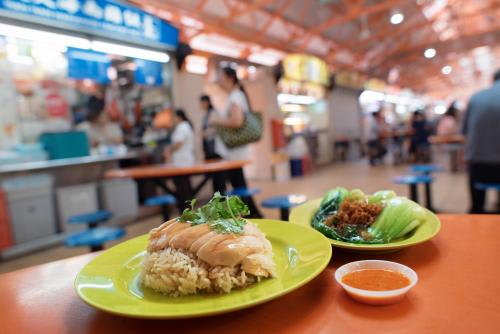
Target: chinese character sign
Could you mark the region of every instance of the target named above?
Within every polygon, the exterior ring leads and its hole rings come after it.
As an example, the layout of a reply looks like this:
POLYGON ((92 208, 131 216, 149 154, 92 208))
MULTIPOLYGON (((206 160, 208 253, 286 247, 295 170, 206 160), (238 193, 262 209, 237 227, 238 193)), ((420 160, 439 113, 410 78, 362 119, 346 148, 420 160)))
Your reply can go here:
POLYGON ((41 23, 46 25, 64 28, 68 27, 78 30, 113 38, 118 36, 124 39, 141 43, 147 42, 159 44, 172 48, 176 48, 178 43, 178 30, 166 22, 135 7, 112 0, 0 0, 0 16, 14 16, 18 19, 23 19, 27 21, 41 23))

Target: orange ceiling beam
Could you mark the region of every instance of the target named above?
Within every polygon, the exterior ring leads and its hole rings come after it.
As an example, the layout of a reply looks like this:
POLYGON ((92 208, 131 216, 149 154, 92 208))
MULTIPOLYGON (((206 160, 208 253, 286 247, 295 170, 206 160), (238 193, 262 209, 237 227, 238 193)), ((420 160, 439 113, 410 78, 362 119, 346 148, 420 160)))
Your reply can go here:
POLYGON ((500 34, 500 22, 499 20, 486 29, 474 31, 470 32, 470 31, 465 32, 464 34, 454 38, 443 41, 435 40, 423 41, 416 45, 412 45, 400 50, 395 51, 385 55, 386 59, 394 57, 403 57, 406 55, 414 53, 422 53, 425 49, 433 47, 439 51, 439 49, 454 43, 459 43, 465 46, 465 44, 470 45, 466 41, 474 43, 484 44, 484 41, 480 40, 479 37, 491 34, 496 33, 500 34))
POLYGON ((336 15, 329 19, 310 29, 309 32, 312 34, 324 31, 332 27, 350 22, 364 15, 368 16, 379 12, 388 10, 392 8, 401 2, 401 0, 387 0, 377 4, 368 6, 350 6, 347 13, 340 16, 336 15))
POLYGON ((285 0, 285 1, 274 13, 270 14, 270 16, 263 26, 260 30, 260 34, 264 34, 266 33, 268 29, 276 19, 278 19, 282 20, 284 14, 291 4, 292 4, 293 0, 285 0))
MULTIPOLYGON (((169 4, 161 0, 148 0, 147 7, 145 1, 137 0, 130 0, 135 4, 146 9, 156 8, 165 10, 173 14, 173 22, 179 26, 179 27, 183 25, 180 21, 180 16, 187 16, 198 20, 204 23, 204 27, 201 33, 215 33, 232 38, 236 40, 254 43, 266 48, 271 48, 291 53, 297 52, 297 49, 289 43, 283 43, 283 41, 273 39, 267 36, 261 35, 260 36, 258 30, 235 30, 229 29, 225 24, 226 20, 205 13, 199 14, 183 8, 169 4)), ((155 11, 150 11, 154 14, 155 14, 155 11)), ((303 28, 297 27, 299 29, 305 29, 303 28)))
POLYGON ((234 21, 235 18, 258 10, 273 2, 274 1, 268 0, 257 0, 251 3, 250 3, 238 1, 238 6, 240 6, 244 8, 240 10, 235 10, 228 19, 230 21, 234 21))
POLYGON ((196 6, 196 13, 198 14, 202 12, 204 8, 208 1, 209 0, 200 0, 196 6))
MULTIPOLYGON (((204 33, 214 33, 267 48, 272 48, 288 52, 299 52, 303 50, 310 53, 324 53, 320 49, 314 52, 310 43, 315 38, 329 50, 327 55, 315 54, 324 57, 331 67, 360 68, 370 74, 384 78, 393 66, 400 66, 402 76, 401 80, 423 88, 427 80, 412 80, 416 65, 423 76, 436 78, 429 81, 428 88, 432 89, 430 82, 436 82, 445 86, 453 84, 446 78, 441 78, 440 68, 444 60, 439 60, 448 52, 460 52, 485 43, 492 44, 500 39, 500 28, 496 22, 499 15, 500 2, 496 0, 478 3, 459 0, 449 0, 447 5, 442 11, 452 13, 446 24, 456 30, 459 36, 446 41, 441 41, 432 28, 432 21, 425 19, 419 6, 413 1, 392 0, 372 1, 373 5, 365 5, 366 0, 342 0, 335 3, 320 5, 318 0, 282 0, 278 1, 250 0, 221 0, 230 14, 225 19, 219 14, 207 14, 207 7, 212 5, 209 0, 200 0, 187 2, 168 0, 133 0, 131 1, 161 16, 161 12, 151 8, 161 8, 173 14, 173 22, 181 27, 180 17, 189 16, 204 23, 203 29, 191 28, 185 30, 189 34, 185 40, 204 33), (357 36, 360 26, 356 20, 364 16, 369 17, 369 26, 372 30, 370 38, 360 40, 357 36), (389 11, 393 8, 398 8, 404 11, 407 19, 400 26, 389 25, 389 11), (325 31, 339 25, 346 25, 341 28, 355 38, 341 37, 341 40, 332 40, 324 35, 325 31), (332 17, 310 28, 307 23, 318 13, 311 11, 332 11, 332 17), (290 34, 275 38, 269 34, 269 30, 278 20, 290 34), (438 56, 431 60, 423 59, 423 48, 434 46, 438 51, 438 56), (337 59, 337 52, 346 51, 352 58, 349 64, 340 63, 337 59), (240 23, 237 17, 250 14, 253 24, 240 23), (300 16, 292 16, 287 10, 292 7, 302 12, 300 16), (269 4, 278 4, 271 8, 269 4), (492 38, 488 41, 485 36, 492 38)), ((250 48, 246 48, 242 53, 242 57, 248 56, 250 48)))

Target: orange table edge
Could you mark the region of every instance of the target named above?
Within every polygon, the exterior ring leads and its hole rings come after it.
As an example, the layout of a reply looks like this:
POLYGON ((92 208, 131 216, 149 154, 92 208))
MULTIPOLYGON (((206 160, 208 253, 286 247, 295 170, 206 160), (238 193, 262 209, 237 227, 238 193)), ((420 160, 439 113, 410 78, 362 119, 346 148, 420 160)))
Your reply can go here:
POLYGON ((194 175, 211 173, 241 168, 251 162, 244 160, 235 160, 231 161, 221 160, 219 161, 209 161, 202 163, 195 164, 191 166, 175 166, 168 164, 161 164, 110 170, 105 173, 105 178, 111 179, 116 178, 123 178, 144 179, 168 177, 194 175))
POLYGON ((188 333, 379 333, 500 333, 500 293, 498 257, 500 253, 500 215, 440 215, 442 230, 433 240, 398 252, 381 255, 371 255, 351 253, 334 248, 332 262, 318 277, 303 287, 278 299, 256 307, 227 314, 196 319, 174 320, 145 320, 125 318, 105 313, 92 308, 79 299, 73 287, 73 281, 79 270, 96 255, 91 254, 36 266, 22 270, 0 275, 0 324, 2 333, 143 333, 151 332, 188 333), (351 300, 334 281, 334 273, 336 268, 348 262, 363 259, 382 259, 394 261, 410 266, 419 274, 419 282, 403 301, 393 305, 378 307, 364 305, 351 300))

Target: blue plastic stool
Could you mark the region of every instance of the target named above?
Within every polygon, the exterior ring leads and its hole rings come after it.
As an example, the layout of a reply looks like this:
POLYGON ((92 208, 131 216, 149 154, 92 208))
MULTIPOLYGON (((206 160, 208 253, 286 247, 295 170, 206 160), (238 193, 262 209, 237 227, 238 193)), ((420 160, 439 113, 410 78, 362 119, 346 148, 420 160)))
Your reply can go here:
POLYGON ((256 194, 260 193, 260 189, 256 188, 250 188, 252 189, 246 188, 236 188, 232 190, 226 192, 226 195, 233 196, 246 197, 250 197, 256 194))
POLYGON ((307 199, 305 195, 286 195, 282 196, 277 196, 265 199, 261 203, 262 206, 266 208, 280 209, 280 216, 282 221, 288 221, 289 217, 289 210, 293 207, 304 203, 307 199))
POLYGON ((169 220, 169 216, 168 205, 171 205, 176 203, 177 201, 175 197, 169 194, 165 194, 163 195, 162 195, 151 197, 145 200, 144 203, 147 206, 161 206, 163 218, 165 221, 169 220))
POLYGON ((432 203, 431 189, 431 185, 433 180, 433 177, 429 175, 401 175, 403 176, 398 176, 393 179, 393 182, 397 184, 404 184, 409 185, 410 199, 418 203, 418 187, 417 189, 418 184, 424 184, 425 186, 426 202, 426 206, 429 210, 434 211, 432 203))
POLYGON ((103 249, 103 245, 107 242, 115 240, 122 238, 125 234, 125 230, 120 227, 100 227, 94 228, 81 232, 77 232, 69 235, 65 240, 66 246, 71 247, 77 247, 86 246, 90 247, 92 252, 99 251, 103 249))
POLYGON ((103 210, 94 212, 76 215, 69 217, 67 224, 87 224, 89 228, 95 228, 99 224, 104 222, 108 220, 112 217, 112 213, 108 211, 103 210))
MULTIPOLYGON (((499 192, 499 199, 500 197, 500 183, 487 183, 477 182, 473 185, 475 189, 484 191, 493 190, 499 192)), ((492 212, 497 214, 500 213, 500 200, 497 204, 497 212, 492 212)))
POLYGON ((433 164, 416 164, 410 166, 410 170, 412 173, 419 174, 429 175, 436 172, 441 172, 443 169, 441 165, 433 164))
POLYGON ((483 191, 491 190, 495 190, 500 191, 500 183, 481 183, 479 182, 474 184, 474 187, 479 190, 485 190, 483 191))

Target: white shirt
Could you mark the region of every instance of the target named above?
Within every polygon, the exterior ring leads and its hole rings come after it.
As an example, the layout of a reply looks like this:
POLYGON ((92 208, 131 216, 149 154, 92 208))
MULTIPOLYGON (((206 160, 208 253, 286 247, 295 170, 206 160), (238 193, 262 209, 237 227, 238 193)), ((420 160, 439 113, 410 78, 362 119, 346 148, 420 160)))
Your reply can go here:
MULTIPOLYGON (((218 135, 215 140, 215 151, 223 158, 227 160, 250 160, 251 153, 249 144, 240 146, 232 149, 227 147, 218 135)), ((223 110, 219 115, 224 118, 229 118, 230 113, 232 105, 234 104, 241 108, 241 110, 245 113, 250 111, 249 105, 244 93, 238 88, 234 88, 231 92, 228 97, 227 102, 223 110)))
POLYGON ((194 142, 194 134, 188 122, 184 121, 176 126, 173 132, 171 139, 173 144, 179 143, 181 144, 179 148, 172 153, 172 164, 176 166, 186 166, 193 165, 195 161, 194 142))

